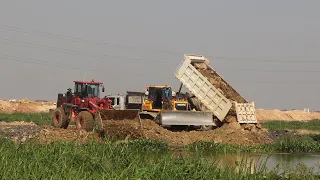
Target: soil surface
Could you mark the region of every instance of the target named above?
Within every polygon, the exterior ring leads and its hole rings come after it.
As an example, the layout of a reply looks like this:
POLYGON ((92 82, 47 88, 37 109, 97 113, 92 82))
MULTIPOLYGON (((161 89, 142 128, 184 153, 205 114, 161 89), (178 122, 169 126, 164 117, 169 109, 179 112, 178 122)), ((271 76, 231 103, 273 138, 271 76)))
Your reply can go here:
POLYGON ((167 142, 169 146, 181 146, 190 144, 199 141, 223 143, 241 145, 258 145, 272 142, 280 137, 288 137, 306 134, 314 132, 291 130, 268 131, 257 126, 253 125, 244 125, 242 126, 235 122, 225 124, 221 127, 213 130, 205 131, 194 130, 188 131, 173 131, 159 126, 154 122, 150 120, 141 120, 141 125, 139 120, 118 120, 116 121, 108 121, 104 123, 104 134, 93 132, 89 132, 82 130, 77 130, 74 126, 70 126, 66 129, 55 128, 51 126, 38 126, 33 123, 19 122, 14 122, 10 123, 0 122, 0 138, 10 139, 16 142, 24 142, 27 140, 35 140, 38 142, 45 144, 57 141, 62 141, 82 143, 86 143, 90 140, 98 141, 102 141, 104 136, 107 135, 115 136, 121 140, 127 139, 146 139, 159 140, 167 142))
POLYGON ((46 144, 58 141, 67 142, 69 142, 86 143, 90 140, 99 141, 101 141, 99 134, 92 132, 88 132, 84 130, 78 130, 73 126, 69 126, 67 129, 57 128, 50 126, 43 126, 39 132, 38 130, 38 132, 34 139, 39 142, 45 144, 46 144))
POLYGON ((27 122, 9 122, 11 123, 4 122, 0 122, 0 138, 9 139, 10 139, 16 142, 25 142, 26 140, 34 138, 37 133, 41 130, 41 127, 40 127, 33 123, 27 122))
MULTIPOLYGON (((256 126, 247 126, 245 127, 241 126, 237 123, 226 124, 220 128, 208 131, 200 131, 196 130, 188 131, 171 131, 160 126, 150 120, 141 120, 141 125, 139 120, 119 120, 115 121, 106 121, 104 124, 104 131, 105 135, 117 136, 120 139, 149 139, 165 141, 171 146, 176 146, 187 145, 197 141, 218 142, 233 144, 237 144, 254 145, 271 142, 273 140, 268 137, 268 133, 256 126)), ((17 142, 23 142, 29 139, 35 139, 41 143, 50 143, 56 141, 70 141, 84 143, 91 139, 99 141, 101 140, 101 134, 93 132, 89 132, 82 130, 77 130, 74 126, 70 126, 66 129, 61 129, 50 126, 38 126, 32 123, 19 122, 9 123, 2 123, 0 125, 0 133, 2 138, 11 139, 17 142)))
POLYGON ((278 110, 272 110, 256 109, 256 116, 259 122, 270 121, 274 120, 293 121, 305 121, 317 119, 320 120, 320 113, 318 112, 305 112, 301 110, 282 111, 278 110))

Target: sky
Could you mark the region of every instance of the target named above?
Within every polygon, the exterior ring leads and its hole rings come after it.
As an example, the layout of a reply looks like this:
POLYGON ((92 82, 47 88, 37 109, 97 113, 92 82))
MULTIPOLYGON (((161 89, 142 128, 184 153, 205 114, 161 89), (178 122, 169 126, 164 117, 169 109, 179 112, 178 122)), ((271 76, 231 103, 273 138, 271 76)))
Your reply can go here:
POLYGON ((64 1, 60 0, 50 1, 31 0, 27 1, 3 0, 0 7, 0 77, 1 85, 0 98, 9 99, 18 99, 25 98, 55 101, 58 93, 64 93, 69 88, 74 88, 73 80, 90 80, 103 81, 107 93, 116 94, 128 91, 141 91, 148 85, 171 85, 177 90, 180 84, 179 80, 175 78, 174 73, 183 60, 184 54, 196 54, 206 56, 210 61, 210 65, 246 99, 255 102, 256 108, 273 109, 301 109, 320 110, 319 80, 320 68, 320 30, 319 11, 320 1, 314 0, 303 1, 297 0, 241 1, 231 0, 225 1, 211 0, 193 1, 189 0, 163 1, 140 0, 132 1, 120 1, 98 0, 94 1, 74 0, 64 1))

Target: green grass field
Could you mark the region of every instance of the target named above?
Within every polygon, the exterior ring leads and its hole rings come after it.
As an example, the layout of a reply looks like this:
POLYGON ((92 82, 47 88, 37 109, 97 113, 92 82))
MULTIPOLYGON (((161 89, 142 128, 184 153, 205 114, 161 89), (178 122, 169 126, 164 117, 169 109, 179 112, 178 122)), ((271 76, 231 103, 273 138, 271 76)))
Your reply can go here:
POLYGON ((268 121, 264 123, 262 123, 262 127, 272 130, 278 130, 289 129, 294 130, 303 129, 316 131, 320 131, 320 120, 311 120, 306 122, 296 121, 289 121, 291 122, 285 121, 268 121))
POLYGON ((52 121, 50 119, 49 113, 14 113, 10 114, 4 113, 0 113, 0 121, 8 122, 21 121, 29 122, 33 122, 38 125, 52 125, 52 121))

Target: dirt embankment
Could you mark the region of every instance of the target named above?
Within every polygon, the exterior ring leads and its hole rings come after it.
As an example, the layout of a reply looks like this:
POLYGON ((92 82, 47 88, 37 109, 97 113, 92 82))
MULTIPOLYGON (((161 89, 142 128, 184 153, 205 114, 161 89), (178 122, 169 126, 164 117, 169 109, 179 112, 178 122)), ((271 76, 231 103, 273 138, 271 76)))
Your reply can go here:
POLYGON ((168 142, 169 145, 174 146, 187 145, 197 141, 216 142, 231 144, 254 145, 271 142, 272 140, 268 136, 268 132, 262 129, 258 126, 251 125, 241 126, 236 122, 226 124, 221 127, 214 130, 206 131, 200 131, 196 130, 190 131, 171 131, 162 127, 158 125, 154 122, 150 120, 142 120, 141 126, 138 120, 126 120, 120 121, 107 122, 105 126, 105 133, 115 135, 121 138, 124 138, 128 136, 135 139, 140 138, 158 140, 168 142))
MULTIPOLYGON (((256 145, 269 143, 282 136, 305 134, 311 133, 312 132, 300 131, 282 131, 269 132, 257 126, 247 125, 240 126, 237 122, 226 124, 217 129, 208 131, 171 131, 161 127, 151 120, 142 120, 140 125, 139 120, 123 120, 121 121, 109 121, 105 123, 105 135, 109 135, 116 136, 123 140, 127 138, 132 139, 148 139, 165 141, 171 146, 181 146, 190 144, 194 142, 200 141, 221 143, 241 145, 256 145)), ((74 126, 70 126, 66 129, 55 128, 51 126, 38 126, 33 123, 19 122, 5 123, 7 122, 0 122, 0 138, 10 139, 16 142, 24 142, 27 140, 34 140, 45 144, 57 141, 84 143, 86 143, 90 140, 94 140, 100 142, 103 140, 99 134, 94 132, 89 132, 82 130, 77 130, 74 126)))
MULTIPOLYGON (((199 131, 195 130, 191 131, 171 131, 160 126, 150 120, 142 120, 140 125, 139 120, 123 120, 119 121, 109 121, 105 123, 105 135, 115 136, 123 140, 127 138, 132 139, 148 139, 165 141, 171 146, 176 146, 187 145, 197 141, 216 142, 231 144, 254 145, 266 143, 273 141, 269 137, 267 132, 254 126, 243 127, 236 123, 226 124, 220 128, 208 131, 199 131)), ((100 134, 92 132, 88 132, 83 130, 77 130, 74 126, 69 126, 68 129, 61 129, 50 126, 38 126, 32 123, 16 122, 18 123, 0 123, 0 134, 3 139, 3 137, 18 142, 23 142, 30 138, 38 141, 41 143, 50 143, 56 141, 65 141, 82 143, 86 143, 91 139, 98 141, 102 140, 100 134)))
POLYGON ((12 113, 17 112, 30 113, 45 112, 49 112, 49 109, 53 109, 57 106, 54 103, 50 102, 33 102, 26 99, 18 101, 15 102, 12 102, 4 100, 0 100, 0 113, 12 113))
POLYGON ((256 116, 259 122, 261 123, 267 121, 277 120, 290 121, 305 121, 317 119, 320 120, 320 113, 318 112, 305 112, 301 110, 282 111, 278 110, 272 110, 256 109, 256 116))

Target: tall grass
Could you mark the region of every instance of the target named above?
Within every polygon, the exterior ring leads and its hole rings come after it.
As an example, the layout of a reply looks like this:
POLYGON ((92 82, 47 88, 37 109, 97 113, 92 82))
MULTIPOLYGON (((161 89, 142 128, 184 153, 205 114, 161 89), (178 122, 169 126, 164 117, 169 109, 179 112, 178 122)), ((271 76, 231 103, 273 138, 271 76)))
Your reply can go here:
POLYGON ((281 138, 277 140, 273 143, 251 146, 226 144, 210 142, 196 142, 185 147, 185 149, 191 152, 197 152, 201 153, 208 152, 217 152, 222 153, 220 152, 228 153, 233 152, 254 153, 252 152, 261 153, 270 153, 274 152, 285 153, 320 153, 320 135, 309 134, 311 135, 305 135, 294 137, 289 137, 281 138))
POLYGON ((275 143, 268 145, 264 146, 270 149, 270 151, 277 152, 297 153, 313 153, 311 152, 319 153, 320 151, 320 135, 302 135, 304 136, 296 137, 289 137, 277 140, 275 143))
POLYGON ((0 121, 8 122, 21 121, 29 122, 33 122, 38 125, 53 125, 49 115, 49 113, 14 113, 10 114, 6 113, 0 113, 0 121))
MULTIPOLYGON (((269 179, 280 178, 275 172, 267 172, 262 168, 250 173, 250 167, 247 168, 241 165, 238 171, 230 167, 219 169, 215 162, 210 162, 203 158, 185 157, 187 158, 177 157, 173 156, 164 149, 158 147, 154 148, 154 144, 147 141, 142 142, 141 140, 136 143, 120 144, 116 144, 107 142, 103 143, 95 143, 91 142, 86 145, 81 145, 73 143, 59 142, 46 145, 42 145, 30 142, 23 144, 16 144, 6 141, 0 141, 0 179, 269 179)), ((304 178, 310 179, 311 178, 316 179, 316 177, 310 174, 303 174, 304 178)))
POLYGON ((320 131, 320 120, 312 120, 304 122, 300 121, 268 121, 264 123, 262 123, 262 127, 272 130, 278 130, 291 129, 295 130, 300 129, 305 129, 309 130, 320 131))

